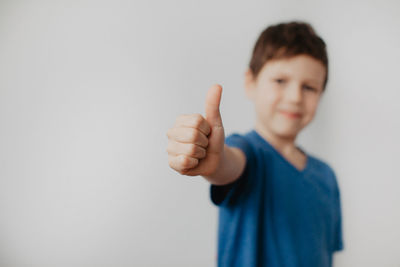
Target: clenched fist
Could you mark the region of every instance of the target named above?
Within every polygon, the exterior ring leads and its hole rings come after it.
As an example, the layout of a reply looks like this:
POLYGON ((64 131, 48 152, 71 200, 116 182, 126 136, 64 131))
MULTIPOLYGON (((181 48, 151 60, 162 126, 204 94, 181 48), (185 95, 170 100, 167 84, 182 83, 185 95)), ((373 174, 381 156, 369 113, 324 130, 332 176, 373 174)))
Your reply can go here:
POLYGON ((205 117, 199 114, 181 115, 177 118, 174 126, 168 130, 167 134, 168 138, 168 145, 167 147, 169 166, 181 174, 191 176, 201 175, 206 176, 213 174, 217 169, 221 161, 223 155, 225 135, 219 108, 221 99, 222 89, 220 85, 216 84, 210 88, 207 94, 205 108, 205 117))

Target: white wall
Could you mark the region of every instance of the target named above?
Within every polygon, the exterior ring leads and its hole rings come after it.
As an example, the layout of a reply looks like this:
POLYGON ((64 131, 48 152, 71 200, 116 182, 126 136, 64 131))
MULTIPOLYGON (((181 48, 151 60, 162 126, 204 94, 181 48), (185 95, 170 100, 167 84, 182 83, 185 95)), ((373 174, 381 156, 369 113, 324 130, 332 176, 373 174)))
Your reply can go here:
POLYGON ((209 201, 209 186, 202 178, 180 176, 168 167, 166 148, 166 130, 172 126, 177 115, 183 113, 203 113, 205 93, 212 84, 221 83, 224 89, 221 107, 226 133, 248 131, 254 123, 253 109, 243 92, 243 75, 254 43, 260 32, 271 23, 299 19, 308 20, 328 44, 331 73, 329 84, 314 122, 300 135, 299 142, 307 150, 329 162, 337 173, 342 195, 345 250, 335 255, 335 266, 374 266, 397 267, 400 263, 400 188, 399 161, 400 111, 399 102, 400 22, 398 1, 353 2, 347 1, 243 1, 239 2, 203 0, 199 1, 2 1, 0 7, 0 266, 213 266, 216 251, 217 209, 209 201))

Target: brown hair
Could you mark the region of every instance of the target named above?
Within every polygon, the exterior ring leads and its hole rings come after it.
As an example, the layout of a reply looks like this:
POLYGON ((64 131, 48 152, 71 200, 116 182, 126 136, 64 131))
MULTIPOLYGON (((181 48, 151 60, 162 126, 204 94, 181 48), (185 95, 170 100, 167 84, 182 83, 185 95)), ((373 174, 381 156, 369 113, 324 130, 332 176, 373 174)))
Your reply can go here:
POLYGON ((328 60, 325 41, 315 33, 313 28, 309 23, 298 21, 294 21, 292 22, 275 24, 268 27, 261 33, 254 47, 249 66, 255 80, 263 66, 270 60, 275 59, 288 58, 302 54, 306 54, 322 62, 326 69, 326 75, 323 87, 324 92, 328 79, 328 60))

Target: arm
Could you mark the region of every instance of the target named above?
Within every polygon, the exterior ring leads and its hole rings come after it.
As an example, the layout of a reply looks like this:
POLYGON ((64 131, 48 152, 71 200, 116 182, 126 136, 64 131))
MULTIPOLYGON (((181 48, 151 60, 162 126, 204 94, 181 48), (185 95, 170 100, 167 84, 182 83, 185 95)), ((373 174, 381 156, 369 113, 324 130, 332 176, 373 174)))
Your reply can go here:
POLYGON ((232 183, 238 179, 243 172, 246 164, 246 157, 244 153, 241 149, 234 147, 230 147, 224 143, 224 148, 222 157, 219 165, 214 173, 208 176, 202 176, 212 184, 217 185, 224 185, 232 183))

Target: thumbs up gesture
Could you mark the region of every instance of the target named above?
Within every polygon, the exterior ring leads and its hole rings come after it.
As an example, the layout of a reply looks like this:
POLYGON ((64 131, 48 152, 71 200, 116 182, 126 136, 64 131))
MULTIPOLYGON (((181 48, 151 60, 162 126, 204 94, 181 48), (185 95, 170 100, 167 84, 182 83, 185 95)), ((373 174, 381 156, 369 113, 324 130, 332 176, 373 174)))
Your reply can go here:
POLYGON ((180 115, 177 118, 174 126, 168 130, 167 134, 168 140, 168 145, 167 147, 169 166, 181 174, 191 176, 201 175, 206 176, 213 174, 217 169, 221 161, 223 155, 225 135, 219 108, 222 94, 222 87, 217 84, 210 88, 207 94, 205 108, 205 117, 199 114, 180 115))

